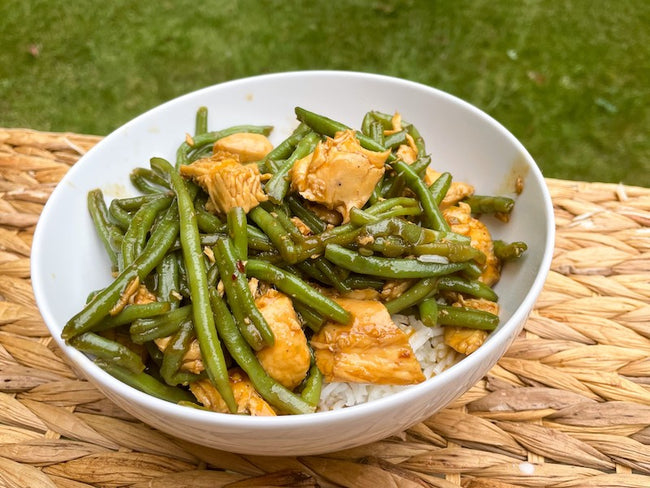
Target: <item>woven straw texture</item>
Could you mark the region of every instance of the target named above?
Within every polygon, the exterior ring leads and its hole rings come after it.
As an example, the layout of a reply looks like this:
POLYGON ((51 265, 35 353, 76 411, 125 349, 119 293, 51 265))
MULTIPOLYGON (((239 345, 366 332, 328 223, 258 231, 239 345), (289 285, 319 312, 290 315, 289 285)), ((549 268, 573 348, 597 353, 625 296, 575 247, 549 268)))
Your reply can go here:
POLYGON ((0 486, 40 488, 127 487, 250 487, 254 486, 465 487, 650 487, 650 189, 618 185, 547 180, 554 202, 557 227, 556 249, 551 274, 524 331, 490 373, 449 407, 398 436, 365 446, 324 456, 270 458, 240 455, 203 448, 165 435, 138 422, 105 399, 95 388, 75 376, 49 335, 36 308, 30 283, 29 257, 32 232, 44 203, 56 184, 78 157, 99 141, 98 137, 0 128, 0 486))

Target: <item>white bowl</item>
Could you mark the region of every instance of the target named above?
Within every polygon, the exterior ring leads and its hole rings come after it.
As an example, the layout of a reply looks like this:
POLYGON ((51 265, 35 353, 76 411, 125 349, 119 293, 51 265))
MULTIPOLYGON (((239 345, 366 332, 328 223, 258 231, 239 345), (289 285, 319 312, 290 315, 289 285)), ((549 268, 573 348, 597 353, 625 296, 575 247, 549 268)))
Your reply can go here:
POLYGON ((51 334, 73 364, 112 401, 142 421, 172 435, 207 446, 240 453, 267 455, 302 455, 329 452, 378 440, 399 432, 427 418, 466 391, 494 365, 520 331, 541 290, 550 265, 554 240, 553 208, 542 174, 525 148, 505 128, 483 112, 456 97, 424 85, 385 76, 351 72, 310 71, 273 74, 226 82, 187 94, 148 111, 113 132, 79 160, 54 191, 41 216, 33 240, 31 273, 36 300, 51 334), (502 324, 477 351, 434 378, 389 397, 337 411, 271 418, 239 416, 203 411, 168 403, 133 389, 110 376, 80 352, 64 343, 59 336, 66 321, 82 308, 89 292, 107 285, 111 281, 110 266, 87 211, 86 192, 99 186, 109 199, 137 194, 128 180, 131 168, 148 165, 150 157, 159 156, 174 160, 176 147, 194 130, 195 111, 202 105, 209 107, 209 129, 214 130, 238 124, 274 124, 273 143, 281 141, 295 126, 294 106, 300 106, 358 128, 365 112, 372 109, 390 113, 397 111, 421 130, 436 169, 450 171, 456 180, 474 183, 479 194, 513 194, 515 176, 522 176, 525 190, 516 199, 516 206, 510 222, 487 221, 494 237, 508 241, 525 240, 530 248, 524 258, 508 264, 496 289, 500 298, 502 324))

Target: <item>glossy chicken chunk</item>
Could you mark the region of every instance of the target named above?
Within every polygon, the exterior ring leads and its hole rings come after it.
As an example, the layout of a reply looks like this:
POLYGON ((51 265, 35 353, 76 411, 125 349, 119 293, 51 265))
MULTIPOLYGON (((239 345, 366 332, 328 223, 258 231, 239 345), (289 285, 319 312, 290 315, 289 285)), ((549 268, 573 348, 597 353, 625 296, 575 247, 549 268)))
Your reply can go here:
POLYGON ((296 162, 291 171, 291 180, 292 188, 297 191, 307 200, 319 203, 341 214, 344 222, 349 221, 349 212, 352 207, 361 208, 368 200, 375 186, 384 174, 384 164, 390 152, 375 152, 362 148, 353 129, 336 133, 335 137, 319 143, 313 153, 296 162))
MULTIPOLYGON (((444 342, 458 352, 468 355, 475 351, 480 346, 484 343, 489 334, 487 331, 462 327, 446 326, 444 332, 444 342)), ((459 306, 477 309, 497 315, 499 314, 499 307, 498 303, 488 300, 479 298, 465 298, 460 294, 454 304, 459 306)))
POLYGON ((240 163, 246 163, 260 160, 273 149, 273 146, 266 136, 261 134, 249 133, 235 133, 217 140, 214 145, 213 149, 215 153, 222 151, 238 155, 240 163))
POLYGON ((361 300, 345 298, 335 298, 336 302, 352 314, 352 322, 345 326, 333 323, 325 324, 320 331, 311 338, 311 345, 314 350, 317 364, 327 382, 352 382, 401 385, 418 383, 425 380, 419 363, 408 341, 407 335, 394 324, 385 306, 378 301, 361 300))
POLYGON ((215 211, 226 213, 234 207, 242 207, 246 212, 255 207, 261 202, 268 200, 261 187, 261 177, 258 167, 254 164, 244 165, 240 163, 238 155, 218 150, 211 158, 204 158, 187 165, 181 166, 180 171, 183 176, 191 178, 199 184, 209 195, 209 209, 215 211))
MULTIPOLYGON (((276 416, 275 412, 269 405, 257 392, 245 373, 236 367, 235 369, 229 371, 229 381, 238 409, 237 413, 255 416, 276 416)), ((224 413, 229 413, 228 407, 221 396, 218 391, 208 379, 203 379, 198 381, 190 383, 190 390, 202 405, 211 410, 224 413)))
POLYGON ((462 327, 446 326, 444 329, 444 342, 458 352, 467 355, 471 354, 483 344, 488 335, 487 331, 462 327))
POLYGON ((273 346, 266 347, 256 353, 257 357, 265 371, 274 379, 289 389, 293 389, 300 384, 305 377, 310 367, 310 353, 305 335, 293 306, 291 299, 287 296, 273 289, 269 289, 266 293, 255 300, 256 305, 268 323, 274 335, 275 339, 273 346))
POLYGON ((472 246, 478 249, 484 253, 486 257, 486 262, 482 273, 479 280, 490 286, 496 283, 500 277, 500 271, 499 262, 494 253, 493 244, 490 233, 486 226, 477 219, 471 216, 471 209, 469 205, 460 201, 457 206, 449 207, 443 210, 443 216, 450 225, 452 231, 466 236, 470 237, 472 246))

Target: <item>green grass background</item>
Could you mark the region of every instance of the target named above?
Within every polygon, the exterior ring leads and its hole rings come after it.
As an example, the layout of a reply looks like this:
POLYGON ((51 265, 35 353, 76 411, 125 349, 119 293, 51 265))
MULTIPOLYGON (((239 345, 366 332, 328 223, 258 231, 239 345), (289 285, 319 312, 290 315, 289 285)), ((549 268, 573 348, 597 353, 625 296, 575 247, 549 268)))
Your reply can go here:
POLYGON ((650 3, 646 0, 550 0, 496 1, 340 0, 336 2, 227 0, 189 1, 1 0, 0 5, 0 126, 106 134, 140 113, 180 94, 227 80, 264 73, 292 70, 335 69, 382 73, 417 81, 452 93, 478 106, 504 124, 529 150, 547 177, 650 185, 649 101, 650 97, 650 3))

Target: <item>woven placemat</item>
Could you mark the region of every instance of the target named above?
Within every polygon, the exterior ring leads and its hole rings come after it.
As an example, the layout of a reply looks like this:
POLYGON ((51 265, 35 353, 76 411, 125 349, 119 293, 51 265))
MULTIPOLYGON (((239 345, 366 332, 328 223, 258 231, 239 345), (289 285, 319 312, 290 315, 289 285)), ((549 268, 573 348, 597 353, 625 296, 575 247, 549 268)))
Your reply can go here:
POLYGON ((137 421, 105 399, 93 386, 75 376, 49 335, 36 308, 30 282, 29 260, 32 232, 42 208, 55 185, 79 156, 99 141, 100 137, 0 128, 0 486, 40 488, 133 487, 369 486, 373 488, 394 486, 471 487, 650 487, 650 189, 618 185, 547 180, 554 202, 557 225, 557 241, 552 269, 542 294, 521 335, 490 373, 449 407, 398 436, 377 443, 324 456, 270 458, 234 454, 201 447, 165 435, 137 421))

